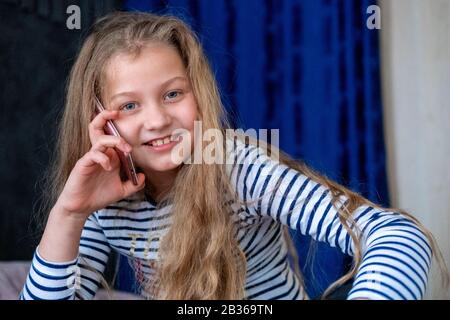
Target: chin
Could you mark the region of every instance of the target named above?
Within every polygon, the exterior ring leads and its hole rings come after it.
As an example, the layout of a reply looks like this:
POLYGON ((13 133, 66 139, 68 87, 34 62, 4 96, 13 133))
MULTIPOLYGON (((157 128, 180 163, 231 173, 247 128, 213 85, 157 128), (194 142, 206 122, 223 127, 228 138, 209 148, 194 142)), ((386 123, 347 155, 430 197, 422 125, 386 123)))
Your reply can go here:
POLYGON ((162 159, 154 160, 153 159, 149 166, 149 164, 142 166, 138 166, 141 167, 145 171, 163 172, 170 171, 174 170, 180 166, 181 165, 172 162, 170 158, 168 159, 162 159))

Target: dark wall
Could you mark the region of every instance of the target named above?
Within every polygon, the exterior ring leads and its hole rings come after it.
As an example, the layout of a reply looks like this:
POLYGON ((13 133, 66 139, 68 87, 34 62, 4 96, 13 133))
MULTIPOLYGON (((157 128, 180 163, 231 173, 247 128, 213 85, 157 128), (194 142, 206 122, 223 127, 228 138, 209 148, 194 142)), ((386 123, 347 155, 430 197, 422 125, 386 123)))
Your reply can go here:
POLYGON ((95 18, 120 8, 120 1, 111 0, 101 1, 27 0, 0 0, 0 183, 0 260, 29 260, 42 234, 36 228, 32 218, 36 213, 36 209, 41 191, 37 182, 41 179, 52 152, 55 138, 56 121, 64 105, 64 93, 67 77, 82 40, 95 18), (66 26, 66 20, 71 15, 66 13, 67 6, 77 4, 81 10, 81 30, 69 30, 66 26))

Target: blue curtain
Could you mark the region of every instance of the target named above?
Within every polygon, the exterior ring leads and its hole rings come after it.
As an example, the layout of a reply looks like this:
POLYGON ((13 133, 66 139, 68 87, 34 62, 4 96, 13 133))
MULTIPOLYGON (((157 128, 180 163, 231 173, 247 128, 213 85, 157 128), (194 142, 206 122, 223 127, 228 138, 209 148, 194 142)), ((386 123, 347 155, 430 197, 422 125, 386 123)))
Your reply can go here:
MULTIPOLYGON (((353 1, 349 0, 196 0, 139 1, 124 1, 125 9, 174 14, 184 19, 199 35, 221 88, 223 100, 233 118, 235 125, 242 128, 253 128, 280 129, 280 148, 295 158, 301 159, 314 169, 362 194, 373 201, 384 205, 388 204, 385 164, 379 68, 378 31, 366 28, 367 7, 377 2, 370 0, 353 1)), ((349 259, 335 249, 324 244, 312 243, 317 248, 313 264, 305 264, 305 258, 311 245, 310 239, 291 231, 300 255, 300 265, 305 276, 307 292, 312 297, 317 297, 333 281, 345 271, 349 259)))

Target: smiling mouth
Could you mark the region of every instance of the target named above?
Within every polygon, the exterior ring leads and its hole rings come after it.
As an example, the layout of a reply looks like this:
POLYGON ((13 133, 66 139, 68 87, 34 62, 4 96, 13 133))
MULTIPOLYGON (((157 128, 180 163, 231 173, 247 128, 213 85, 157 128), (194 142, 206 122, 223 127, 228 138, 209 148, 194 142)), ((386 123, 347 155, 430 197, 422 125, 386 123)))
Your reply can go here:
POLYGON ((180 135, 172 135, 168 136, 152 140, 144 144, 147 145, 155 147, 166 145, 171 143, 172 142, 176 141, 178 142, 180 138, 180 135))

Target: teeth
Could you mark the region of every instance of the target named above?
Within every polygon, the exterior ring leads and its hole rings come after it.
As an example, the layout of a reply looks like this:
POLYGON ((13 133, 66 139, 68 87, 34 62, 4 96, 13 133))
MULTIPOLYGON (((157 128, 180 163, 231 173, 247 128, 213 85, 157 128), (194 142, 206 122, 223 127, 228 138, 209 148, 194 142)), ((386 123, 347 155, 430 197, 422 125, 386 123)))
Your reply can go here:
POLYGON ((156 140, 151 143, 152 146, 159 146, 170 143, 172 141, 174 141, 171 138, 167 137, 163 139, 160 139, 156 140))

